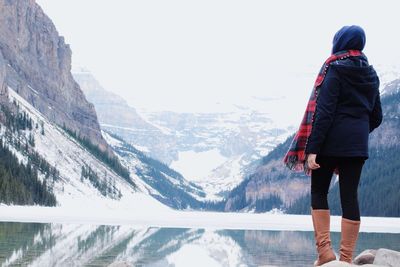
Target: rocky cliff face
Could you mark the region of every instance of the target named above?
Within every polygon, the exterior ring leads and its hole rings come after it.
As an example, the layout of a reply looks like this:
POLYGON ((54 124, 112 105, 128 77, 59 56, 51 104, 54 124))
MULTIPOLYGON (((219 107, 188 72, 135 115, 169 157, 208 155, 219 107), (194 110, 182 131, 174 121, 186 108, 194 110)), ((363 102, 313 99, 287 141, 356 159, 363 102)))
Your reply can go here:
POLYGON ((0 51, 0 103, 2 103, 2 101, 6 99, 7 93, 7 89, 5 80, 6 72, 6 64, 3 56, 1 50, 0 51))
POLYGON ((72 70, 73 76, 80 86, 86 97, 95 106, 99 121, 105 128, 116 126, 120 127, 121 129, 128 128, 135 128, 142 129, 142 131, 159 131, 159 129, 145 121, 136 111, 133 107, 129 106, 127 102, 121 97, 104 89, 91 73, 84 69, 72 70))
POLYGON ((79 86, 74 80, 71 74, 71 49, 59 35, 53 23, 34 0, 0 0, 0 80, 2 92, 4 92, 6 85, 12 87, 20 95, 52 121, 60 125, 64 125, 89 139, 103 150, 112 151, 102 137, 95 110, 93 105, 87 101, 79 86))
POLYGON ((129 106, 127 102, 121 97, 104 88, 89 71, 82 69, 75 69, 73 73, 74 78, 78 83, 89 101, 94 104, 98 117, 100 123, 102 128, 121 137, 129 143, 133 144, 152 157, 168 164, 178 157, 178 151, 176 139, 172 132, 156 126, 149 122, 138 113, 134 107, 129 106))

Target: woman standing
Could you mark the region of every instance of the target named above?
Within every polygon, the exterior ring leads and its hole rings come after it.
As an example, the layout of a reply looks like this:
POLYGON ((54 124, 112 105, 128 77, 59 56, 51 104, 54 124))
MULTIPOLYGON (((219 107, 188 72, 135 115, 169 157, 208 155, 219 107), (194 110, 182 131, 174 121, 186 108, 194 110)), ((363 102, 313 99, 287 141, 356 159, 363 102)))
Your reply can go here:
POLYGON ((311 175, 311 211, 318 254, 318 258, 314 265, 318 266, 336 259, 331 246, 330 233, 330 214, 327 197, 332 176, 334 172, 339 173, 339 185, 342 210, 340 256, 340 261, 351 262, 358 235, 360 224, 360 215, 357 196, 357 190, 363 165, 368 156, 368 139, 369 133, 379 126, 382 120, 382 114, 379 91, 379 79, 373 67, 369 64, 366 56, 362 53, 366 39, 364 31, 360 26, 344 26, 335 35, 333 41, 332 55, 327 59, 318 76, 301 125, 284 160, 287 166, 293 170, 304 170, 311 175))

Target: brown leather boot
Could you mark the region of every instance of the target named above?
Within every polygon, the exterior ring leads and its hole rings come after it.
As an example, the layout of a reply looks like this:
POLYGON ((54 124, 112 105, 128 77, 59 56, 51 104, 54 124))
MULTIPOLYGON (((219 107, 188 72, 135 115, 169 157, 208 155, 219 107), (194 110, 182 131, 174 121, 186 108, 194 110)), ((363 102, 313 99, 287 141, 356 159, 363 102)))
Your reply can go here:
POLYGON ((360 226, 360 221, 355 221, 344 218, 342 218, 341 225, 341 233, 340 254, 340 261, 349 262, 347 263, 352 263, 352 260, 353 252, 355 248, 358 237, 359 230, 360 226))
POLYGON ((331 246, 330 233, 330 210, 311 210, 311 211, 314 229, 314 233, 316 242, 316 246, 318 254, 318 259, 315 261, 314 266, 319 266, 323 264, 337 259, 333 251, 331 246))

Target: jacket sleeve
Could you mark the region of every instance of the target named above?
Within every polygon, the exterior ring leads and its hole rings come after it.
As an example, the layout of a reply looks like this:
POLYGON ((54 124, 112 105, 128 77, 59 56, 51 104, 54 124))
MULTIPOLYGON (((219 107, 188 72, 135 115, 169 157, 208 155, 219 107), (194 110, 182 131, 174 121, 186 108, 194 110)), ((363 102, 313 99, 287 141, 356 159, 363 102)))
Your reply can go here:
POLYGON ((338 100, 340 93, 340 82, 337 75, 335 75, 336 71, 332 65, 328 70, 328 71, 324 80, 319 89, 319 95, 317 99, 317 103, 312 130, 307 142, 305 153, 308 154, 318 154, 324 141, 328 131, 331 126, 334 119, 336 109, 338 100))
POLYGON ((370 116, 369 123, 370 133, 375 129, 381 124, 383 118, 382 111, 381 103, 380 99, 380 95, 378 92, 378 94, 376 97, 374 107, 370 116))

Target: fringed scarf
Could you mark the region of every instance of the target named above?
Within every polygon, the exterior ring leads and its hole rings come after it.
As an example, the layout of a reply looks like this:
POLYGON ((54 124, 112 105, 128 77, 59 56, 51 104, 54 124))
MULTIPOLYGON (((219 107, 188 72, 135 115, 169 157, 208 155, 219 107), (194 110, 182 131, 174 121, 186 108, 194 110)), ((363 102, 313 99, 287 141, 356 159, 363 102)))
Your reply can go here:
POLYGON ((324 80, 329 66, 331 62, 344 59, 349 57, 362 55, 362 52, 358 50, 348 50, 346 51, 340 51, 332 55, 326 60, 321 69, 314 84, 314 86, 309 100, 301 123, 299 129, 295 135, 293 139, 289 149, 284 158, 284 162, 287 167, 292 170, 298 172, 304 171, 307 175, 311 175, 311 169, 309 169, 306 160, 306 156, 305 151, 307 144, 308 139, 311 133, 312 129, 316 106, 319 89, 320 86, 324 80))

